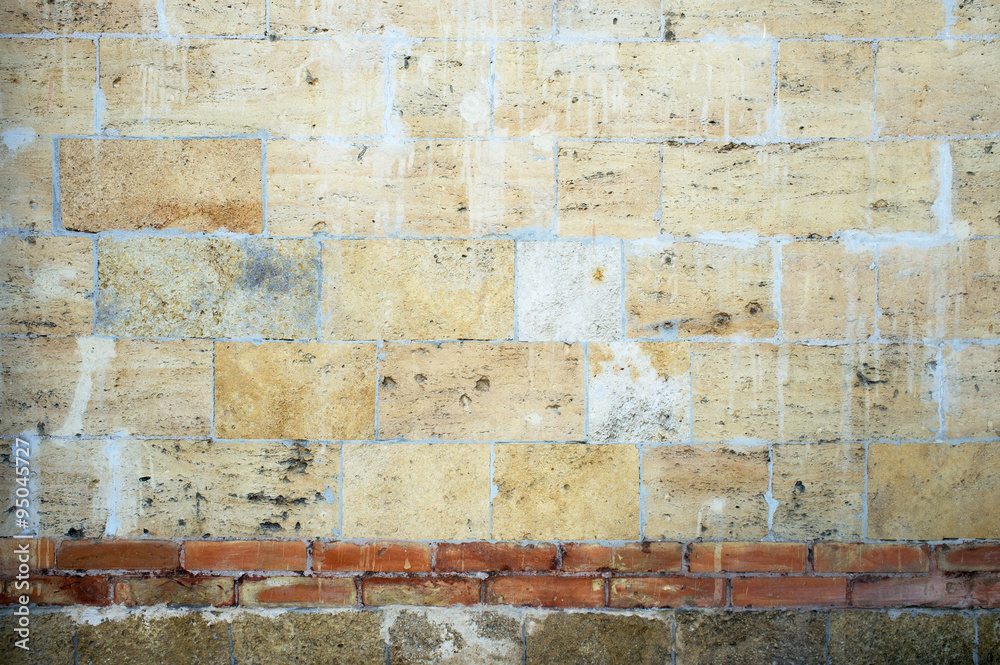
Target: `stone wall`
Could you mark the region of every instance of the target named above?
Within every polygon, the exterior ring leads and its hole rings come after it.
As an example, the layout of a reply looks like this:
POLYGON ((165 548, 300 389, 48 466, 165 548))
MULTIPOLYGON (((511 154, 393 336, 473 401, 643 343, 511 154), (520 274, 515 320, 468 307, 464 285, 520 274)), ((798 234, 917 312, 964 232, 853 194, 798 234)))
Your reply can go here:
POLYGON ((996 0, 814 3, 803 0, 525 0, 367 1, 8 0, 0 10, 0 426, 2 661, 47 663, 610 662, 1000 662, 1000 6, 996 0), (31 611, 33 652, 15 647, 20 607, 31 611))

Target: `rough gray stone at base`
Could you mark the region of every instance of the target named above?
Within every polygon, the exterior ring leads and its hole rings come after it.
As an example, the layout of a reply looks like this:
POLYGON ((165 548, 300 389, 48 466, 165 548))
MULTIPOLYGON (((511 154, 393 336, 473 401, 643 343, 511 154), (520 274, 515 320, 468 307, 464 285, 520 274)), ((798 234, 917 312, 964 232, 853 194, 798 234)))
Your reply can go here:
POLYGON ((78 665, 230 665, 229 624, 224 621, 209 623, 199 614, 183 614, 178 616, 156 617, 134 615, 119 619, 107 618, 96 625, 80 624, 78 628, 78 665))
POLYGON ((0 662, 21 665, 70 665, 74 664, 74 652, 73 639, 76 627, 68 616, 61 614, 38 614, 33 611, 30 617, 28 652, 16 647, 14 642, 20 639, 13 631, 18 622, 18 617, 8 614, 0 616, 0 662))
POLYGON ((243 614, 233 619, 232 631, 234 660, 241 665, 326 665, 333 662, 342 665, 385 665, 385 650, 380 632, 382 617, 381 612, 349 610, 331 613, 312 613, 290 612, 274 616, 243 614))
POLYGON ((397 615, 387 614, 390 660, 391 665, 413 665, 431 662, 450 665, 476 665, 480 663, 521 665, 523 655, 521 618, 511 611, 444 610, 414 610, 400 610, 397 615))
POLYGON ((975 629, 972 617, 957 615, 901 614, 894 618, 891 614, 882 612, 843 611, 831 613, 831 635, 830 652, 832 665, 875 665, 931 663, 935 665, 968 664, 973 662, 975 629))
POLYGON ((549 614, 526 617, 526 661, 528 665, 554 664, 593 665, 618 665, 661 664, 671 662, 671 629, 669 613, 658 613, 652 616, 641 616, 617 613, 566 613, 554 612, 549 614))
POLYGON ((1000 665, 1000 615, 996 614, 978 616, 979 665, 1000 665))
POLYGON ((746 665, 823 665, 825 661, 825 615, 815 612, 678 612, 676 616, 676 665, 713 665, 717 663, 739 663, 746 665))

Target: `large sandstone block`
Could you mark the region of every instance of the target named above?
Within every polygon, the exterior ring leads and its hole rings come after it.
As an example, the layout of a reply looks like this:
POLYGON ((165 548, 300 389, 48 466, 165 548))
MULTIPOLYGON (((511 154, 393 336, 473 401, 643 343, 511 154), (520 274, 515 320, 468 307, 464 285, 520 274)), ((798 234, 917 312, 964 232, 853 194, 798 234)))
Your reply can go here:
POLYGON ((962 348, 948 348, 944 349, 945 373, 945 389, 947 396, 945 403, 945 428, 948 438, 975 438, 996 437, 1000 431, 1000 346, 983 346, 973 345, 962 348))
POLYGON ((748 665, 770 665, 776 662, 798 663, 804 665, 820 665, 825 663, 825 616, 818 612, 685 612, 676 614, 677 627, 675 639, 676 661, 678 665, 709 665, 722 662, 739 662, 748 665))
POLYGON ((939 159, 937 143, 928 141, 904 141, 869 143, 840 141, 795 145, 754 146, 742 144, 663 145, 663 232, 690 237, 706 231, 747 232, 803 238, 814 235, 828 237, 840 230, 860 230, 876 234, 906 231, 935 232, 938 224, 932 209, 940 190, 937 173, 939 159))
POLYGON ((607 0, 569 0, 556 3, 556 19, 559 35, 566 38, 585 37, 612 39, 638 39, 659 38, 661 30, 661 6, 659 0, 640 0, 628 4, 607 0))
POLYGON ((230 663, 230 645, 228 625, 215 623, 201 613, 178 613, 165 616, 133 614, 103 618, 95 622, 82 622, 78 624, 78 661, 80 665, 95 665, 112 662, 128 665, 148 665, 152 662, 167 663, 174 665, 225 665, 230 663), (156 660, 149 660, 152 654, 156 660))
POLYGON ((264 130, 275 136, 323 136, 377 134, 383 130, 382 58, 379 44, 371 42, 219 40, 187 39, 174 42, 164 40, 107 38, 100 41, 101 86, 107 102, 101 121, 126 136, 177 136, 251 134, 264 130))
POLYGON ((996 1, 986 2, 968 2, 960 3, 953 9, 955 21, 951 28, 951 34, 962 35, 994 35, 1000 32, 1000 13, 996 1))
POLYGON ((554 203, 554 155, 549 147, 538 148, 530 143, 492 140, 382 143, 338 143, 290 141, 268 141, 268 219, 270 232, 277 235, 308 235, 319 232, 335 235, 384 235, 468 237, 511 232, 524 228, 551 228, 554 203))
POLYGON ((374 438, 376 344, 300 343, 218 343, 215 347, 215 423, 217 436, 232 439, 292 439, 349 440, 374 438))
POLYGON ((511 339, 514 327, 514 242, 507 240, 416 240, 373 239, 369 240, 330 240, 322 243, 323 287, 323 338, 336 340, 409 339, 511 339))
POLYGON ((975 623, 972 617, 955 614, 934 615, 910 613, 883 613, 852 611, 835 611, 830 614, 830 662, 837 665, 854 662, 891 663, 935 662, 945 665, 973 662, 976 648, 975 623))
POLYGON ((738 345, 716 344, 700 344, 693 347, 692 361, 693 439, 704 442, 747 439, 777 441, 779 424, 778 363, 778 347, 766 344, 738 345))
POLYGON ((629 445, 538 444, 509 444, 496 446, 493 480, 498 492, 493 502, 493 538, 500 540, 634 540, 639 538, 639 456, 637 447, 629 445))
POLYGON ((515 611, 503 609, 478 610, 460 609, 415 608, 401 611, 386 618, 388 637, 387 662, 391 665, 407 665, 426 661, 432 658, 445 665, 457 665, 489 662, 498 665, 519 665, 523 662, 522 619, 515 611))
POLYGON ((966 229, 973 235, 995 235, 1000 232, 1000 141, 990 140, 957 141, 950 144, 953 163, 953 193, 955 223, 966 229))
POLYGON ((312 240, 149 237, 118 238, 104 235, 98 242, 99 282, 97 313, 97 333, 122 336, 215 337, 255 337, 289 339, 309 339, 317 335, 318 265, 319 249, 312 240))
POLYGON ((561 44, 538 42, 506 42, 496 45, 497 96, 495 122, 497 134, 526 137, 546 135, 595 138, 641 138, 750 136, 761 133, 766 127, 766 115, 770 102, 770 47, 760 45, 669 43, 613 43, 561 44))
POLYGON ((166 31, 172 35, 264 35, 266 24, 267 0, 246 0, 240 3, 217 1, 207 3, 190 0, 164 0, 166 31))
POLYGON ((748 247, 692 243, 657 243, 628 247, 626 253, 626 312, 628 338, 639 338, 675 334, 682 338, 710 335, 725 337, 763 338, 772 336, 778 328, 777 314, 772 303, 774 271, 772 246, 763 243, 748 247))
POLYGON ((57 436, 127 434, 147 436, 205 436, 211 433, 212 343, 196 340, 171 341, 111 339, 91 337, 9 338, 0 341, 0 365, 3 382, 3 400, 0 416, 6 431, 13 433, 30 430, 57 436))
POLYGON ((7 334, 33 333, 43 335, 88 334, 93 331, 93 305, 92 298, 94 283, 93 242, 85 238, 54 237, 0 238, 0 305, 4 313, 0 323, 0 332, 7 334))
POLYGON ((3 112, 0 121, 0 133, 16 129, 36 134, 90 134, 94 128, 94 73, 96 69, 96 50, 92 41, 73 39, 20 39, 4 39, 5 53, 0 66, 0 96, 3 100, 3 112))
MULTIPOLYGON (((20 660, 25 665, 76 665, 74 644, 75 626, 71 618, 67 614, 53 613, 51 614, 33 614, 31 618, 30 633, 30 650, 22 652, 20 660)), ((22 638, 14 630, 18 625, 20 618, 10 613, 0 617, 0 630, 3 636, 0 640, 0 647, 10 654, 17 653, 18 648, 14 643, 22 638)))
POLYGON ((368 538, 454 540, 486 540, 490 538, 490 448, 488 444, 391 444, 360 443, 344 445, 344 515, 343 538, 368 538))
POLYGON ((807 540, 822 539, 840 541, 862 538, 866 471, 864 446, 857 443, 825 443, 821 444, 791 444, 774 446, 772 494, 778 504, 773 517, 773 531, 776 536, 792 540, 807 540))
POLYGON ((296 612, 240 615, 232 621, 232 654, 237 663, 249 665, 294 665, 328 663, 343 663, 353 665, 382 665, 386 662, 385 647, 380 631, 383 618, 381 612, 367 611, 350 611, 303 613, 296 612))
POLYGON ((584 432, 584 351, 579 344, 547 343, 498 344, 467 342, 434 344, 387 344, 380 360, 380 437, 384 439, 521 440, 582 440, 584 432))
POLYGON ((0 229, 14 228, 42 232, 51 231, 52 199, 52 140, 36 137, 32 134, 24 134, 20 141, 9 147, 5 144, 0 145, 0 229))
MULTIPOLYGON (((38 0, 10 0, 0 10, 0 33, 12 33, 27 34, 45 31, 63 34, 76 32, 89 33, 109 32, 114 33, 145 33, 154 31, 158 28, 156 0, 99 0, 84 3, 38 0)), ((168 5, 174 1, 168 0, 168 5)))
MULTIPOLYGON (((78 538, 95 538, 104 536, 108 530, 115 531, 114 524, 109 524, 110 508, 115 505, 114 474, 114 444, 106 440, 96 439, 83 440, 43 438, 33 452, 32 471, 36 485, 32 500, 38 519, 39 534, 44 536, 78 538)), ((19 533, 19 529, 7 533, 19 533)))
POLYGON ((64 139, 59 142, 62 225, 68 230, 92 232, 124 230, 176 228, 188 232, 214 232, 221 230, 244 233, 261 233, 263 225, 261 182, 261 149, 259 141, 243 140, 207 141, 88 140, 64 139))
POLYGON ((669 613, 658 612, 650 615, 634 615, 619 613, 578 613, 548 612, 530 614, 525 619, 525 640, 526 662, 548 665, 563 663, 631 663, 642 664, 665 663, 671 659, 672 618, 669 613))

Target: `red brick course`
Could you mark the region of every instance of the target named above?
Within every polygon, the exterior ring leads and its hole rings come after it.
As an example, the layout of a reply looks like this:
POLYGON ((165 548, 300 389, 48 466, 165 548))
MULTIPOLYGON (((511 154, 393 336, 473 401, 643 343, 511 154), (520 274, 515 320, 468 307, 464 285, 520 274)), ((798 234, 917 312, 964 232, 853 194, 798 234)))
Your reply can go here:
POLYGON ((723 543, 695 543, 691 546, 690 571, 696 573, 723 572, 775 572, 786 573, 805 572, 808 555, 807 545, 799 543, 758 543, 725 542, 723 543))
POLYGON ((652 572, 681 571, 683 547, 681 543, 671 542, 645 542, 643 543, 632 543, 620 546, 607 546, 595 544, 568 543, 564 545, 563 570, 579 572, 616 571, 623 572, 652 572))
POLYGON ((435 569, 444 572, 547 571, 556 569, 558 551, 555 545, 522 545, 511 543, 470 542, 471 543, 443 543, 437 546, 435 569))
POLYGON ((399 542, 395 543, 385 542, 362 543, 338 542, 325 543, 316 542, 313 549, 313 567, 316 571, 331 572, 407 572, 412 573, 427 572, 431 571, 431 548, 425 544, 399 542))
POLYGON ((817 543, 814 548, 814 568, 815 572, 837 573, 911 573, 928 572, 930 568, 929 547, 925 545, 874 544, 852 543, 817 543))

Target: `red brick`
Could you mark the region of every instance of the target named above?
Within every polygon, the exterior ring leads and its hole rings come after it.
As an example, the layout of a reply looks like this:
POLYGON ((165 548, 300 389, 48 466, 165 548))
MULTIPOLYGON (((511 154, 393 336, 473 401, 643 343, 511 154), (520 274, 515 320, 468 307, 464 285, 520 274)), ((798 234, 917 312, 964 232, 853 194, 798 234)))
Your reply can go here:
POLYGON ((114 597, 115 603, 131 606, 141 606, 161 604, 191 606, 232 606, 235 602, 235 580, 231 578, 182 576, 170 578, 142 578, 117 580, 114 584, 114 597))
POLYGON ((370 606, 403 605, 443 606, 474 605, 480 603, 481 587, 481 580, 474 578, 439 578, 365 578, 362 583, 362 596, 364 604, 370 606))
POLYGON ((904 578, 880 578, 856 580, 852 588, 852 605, 857 607, 874 608, 903 607, 967 607, 971 601, 971 581, 964 578, 952 578, 936 575, 935 576, 904 578))
POLYGON ((720 578, 652 577, 637 577, 635 578, 619 578, 611 580, 609 606, 617 608, 705 607, 718 607, 726 604, 725 580, 720 578))
POLYGON ((313 566, 316 571, 331 572, 429 572, 431 568, 431 551, 428 545, 416 543, 370 543, 358 544, 346 542, 315 542, 313 554, 313 566))
POLYGON ((468 542, 470 543, 442 543, 437 547, 435 570, 446 572, 545 571, 555 569, 557 560, 557 549, 555 545, 521 545, 513 543, 468 542))
POLYGON ((645 542, 616 546, 607 546, 592 544, 568 543, 564 545, 563 570, 577 572, 617 571, 624 572, 658 572, 681 571, 683 544, 674 542, 645 542))
POLYGON ((971 571, 1000 571, 1000 544, 970 544, 969 545, 941 546, 936 548, 938 559, 938 566, 941 570, 970 572, 971 571))
POLYGON ((488 578, 486 590, 486 603, 491 604, 505 604, 518 606, 584 608, 604 607, 605 602, 605 580, 601 578, 585 578, 550 576, 504 576, 488 578))
POLYGON ((977 607, 994 608, 1000 608, 1000 577, 983 577, 973 580, 973 587, 972 591, 973 605, 977 607))
POLYGON ((0 575, 17 575, 21 563, 19 559, 25 545, 27 548, 27 563, 30 573, 36 573, 41 570, 53 568, 55 563, 55 545, 53 541, 48 539, 29 539, 5 538, 0 540, 0 575))
POLYGON ((189 541, 185 543, 185 568, 189 570, 270 571, 304 571, 306 567, 306 543, 299 541, 255 541, 189 541))
POLYGON ((908 573, 929 572, 929 548, 925 545, 876 544, 850 543, 817 543, 814 547, 814 569, 818 572, 894 573, 908 573))
POLYGON ((30 588, 26 590, 16 588, 17 580, 7 580, 0 583, 0 605, 7 605, 19 603, 19 596, 27 591, 31 602, 40 605, 110 605, 111 595, 109 583, 106 578, 97 576, 40 576, 27 579, 30 588))
POLYGON ((736 606, 762 608, 769 607, 801 607, 846 606, 847 578, 817 577, 758 577, 736 579, 732 580, 732 604, 736 606))
POLYGON ((723 543, 694 543, 691 548, 690 571, 695 573, 716 572, 782 572, 786 573, 805 572, 807 559, 807 545, 799 543, 756 543, 726 542, 723 543))
POLYGON ((179 544, 167 541, 139 540, 99 540, 97 541, 62 541, 57 548, 56 559, 58 568, 66 570, 173 570, 179 567, 179 544))
POLYGON ((275 577, 258 580, 246 580, 241 582, 239 592, 239 604, 243 606, 351 606, 357 603, 357 591, 354 578, 275 577))

